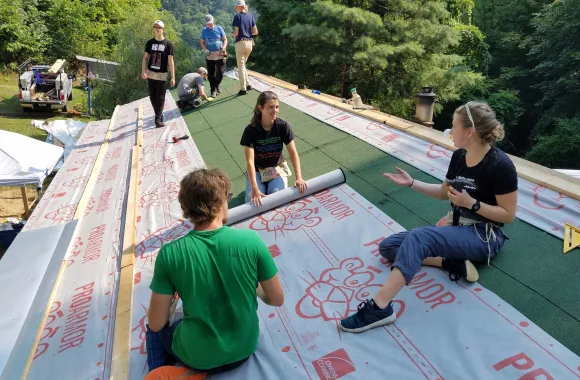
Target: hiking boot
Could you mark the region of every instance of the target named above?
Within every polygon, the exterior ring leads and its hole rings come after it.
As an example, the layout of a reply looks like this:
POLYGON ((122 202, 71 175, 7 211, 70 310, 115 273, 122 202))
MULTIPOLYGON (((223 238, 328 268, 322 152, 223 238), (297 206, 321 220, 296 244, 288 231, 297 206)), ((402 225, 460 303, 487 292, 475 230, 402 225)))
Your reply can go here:
POLYGON ((247 85, 246 88, 247 92, 248 91, 252 90, 252 86, 251 85, 247 85))
POLYGON ((479 277, 478 272, 474 265, 468 260, 456 260, 444 258, 442 264, 442 268, 448 271, 450 280, 456 282, 463 278, 470 282, 476 282, 479 277))
POLYGON ((243 90, 240 90, 237 95, 240 96, 249 94, 248 93, 248 92, 243 90))
POLYGON ((159 122, 157 123, 156 124, 156 128, 161 128, 167 126, 167 123, 165 122, 159 122))
POLYGON ((394 323, 396 320, 396 314, 393 308, 393 302, 390 302, 385 309, 379 309, 372 299, 361 303, 358 307, 358 311, 354 314, 340 321, 340 328, 344 331, 354 333, 360 333, 370 329, 394 323))
POLYGON ((216 91, 217 90, 213 90, 212 92, 211 90, 211 97, 214 98, 217 96, 216 91))

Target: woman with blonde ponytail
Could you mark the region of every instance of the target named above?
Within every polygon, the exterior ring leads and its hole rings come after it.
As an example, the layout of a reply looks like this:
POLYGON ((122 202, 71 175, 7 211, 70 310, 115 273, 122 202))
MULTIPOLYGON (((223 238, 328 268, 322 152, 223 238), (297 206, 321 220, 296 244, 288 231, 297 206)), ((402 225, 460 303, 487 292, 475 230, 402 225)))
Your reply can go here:
POLYGON ((411 281, 422 265, 438 267, 447 271, 452 282, 463 278, 473 283, 478 280, 478 273, 473 263, 487 263, 500 252, 506 238, 502 230, 503 225, 514 220, 517 208, 518 179, 515 166, 507 155, 494 145, 504 137, 503 127, 496 117, 494 112, 486 103, 470 102, 457 109, 454 115, 452 131, 454 144, 458 149, 453 153, 445 181, 440 184, 428 184, 415 179, 402 169, 396 167, 397 173, 385 173, 384 176, 399 186, 406 186, 435 199, 451 201, 449 214, 434 226, 422 227, 389 236, 379 244, 379 253, 391 263, 392 272, 386 282, 372 299, 363 302, 356 313, 340 322, 341 329, 348 332, 362 332, 372 328, 394 323, 396 319, 392 301, 401 289, 411 281))

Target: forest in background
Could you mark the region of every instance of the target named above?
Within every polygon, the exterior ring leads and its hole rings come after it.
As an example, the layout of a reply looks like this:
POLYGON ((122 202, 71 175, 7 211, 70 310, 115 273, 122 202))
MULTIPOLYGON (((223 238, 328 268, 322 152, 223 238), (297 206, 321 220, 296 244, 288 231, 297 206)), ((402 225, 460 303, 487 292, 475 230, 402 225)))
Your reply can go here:
MULTIPOLYGON (((250 11, 256 14, 260 33, 249 62, 250 69, 338 96, 355 86, 365 102, 377 106, 381 111, 409 119, 413 118, 417 92, 424 86, 432 86, 438 97, 435 116, 435 128, 442 130, 450 127, 454 108, 471 100, 482 100, 490 103, 504 124, 507 137, 499 145, 507 152, 553 168, 580 168, 580 7, 577 0, 305 0, 249 0, 250 11)), ((100 118, 110 115, 116 104, 122 104, 147 95, 146 83, 138 77, 145 41, 152 36, 152 20, 161 19, 166 23, 166 36, 176 44, 176 79, 205 63, 198 44, 205 14, 211 13, 230 38, 228 67, 236 66, 232 34, 233 0, 0 0, 0 64, 8 71, 30 56, 41 63, 63 58, 74 64, 74 55, 80 55, 120 62, 117 81, 114 85, 97 84, 95 90, 95 107, 100 118)))

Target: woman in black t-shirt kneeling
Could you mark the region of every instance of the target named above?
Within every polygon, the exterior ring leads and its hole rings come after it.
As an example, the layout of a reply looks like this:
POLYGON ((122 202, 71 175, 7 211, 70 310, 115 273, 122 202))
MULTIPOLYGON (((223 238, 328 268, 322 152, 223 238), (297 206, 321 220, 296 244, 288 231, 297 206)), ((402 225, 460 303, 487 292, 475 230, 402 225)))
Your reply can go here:
POLYGON ((293 131, 287 122, 277 117, 279 110, 279 98, 273 91, 264 91, 258 97, 251 123, 245 128, 240 143, 244 148, 247 169, 246 176, 246 187, 245 202, 251 202, 257 207, 261 205, 261 198, 267 194, 271 194, 286 188, 288 179, 291 174, 289 167, 282 153, 284 144, 286 145, 295 173, 295 185, 302 194, 308 187, 302 177, 299 156, 295 147, 293 131))
POLYGON ((341 321, 341 328, 348 332, 360 332, 395 322, 396 318, 391 301, 401 289, 411 281, 422 265, 441 267, 448 271, 451 279, 457 282, 461 276, 472 282, 478 281, 478 273, 473 263, 487 262, 499 252, 505 240, 501 227, 506 223, 511 223, 516 216, 518 181, 516 169, 509 157, 493 145, 504 137, 504 131, 493 110, 486 103, 470 102, 455 111, 452 130, 454 145, 458 148, 452 156, 445 181, 441 184, 429 184, 414 179, 399 167, 396 174, 388 173, 383 175, 398 185, 410 187, 432 198, 451 201, 451 212, 435 226, 423 227, 392 235, 382 241, 379 247, 380 254, 392 263, 392 271, 386 283, 377 294, 353 315, 341 321))

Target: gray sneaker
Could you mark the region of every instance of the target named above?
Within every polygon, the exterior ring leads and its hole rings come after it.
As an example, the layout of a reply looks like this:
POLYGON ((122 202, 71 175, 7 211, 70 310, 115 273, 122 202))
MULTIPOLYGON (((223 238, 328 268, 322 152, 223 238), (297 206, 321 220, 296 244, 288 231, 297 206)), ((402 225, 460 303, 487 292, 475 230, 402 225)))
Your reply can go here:
POLYGON ((215 91, 211 91, 211 97, 216 97, 217 95, 216 91, 214 90, 215 91))

